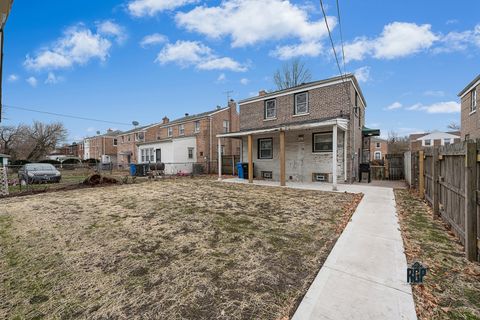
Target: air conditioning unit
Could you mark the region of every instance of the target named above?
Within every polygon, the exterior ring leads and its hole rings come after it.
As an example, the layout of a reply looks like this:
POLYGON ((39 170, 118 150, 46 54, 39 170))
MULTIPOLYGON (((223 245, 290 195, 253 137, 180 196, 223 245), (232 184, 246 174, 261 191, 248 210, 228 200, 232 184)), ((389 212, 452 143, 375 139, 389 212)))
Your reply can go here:
POLYGON ((272 179, 273 175, 272 171, 261 171, 261 175, 263 179, 272 179))
POLYGON ((328 173, 313 173, 312 176, 312 180, 315 182, 328 182, 328 173))

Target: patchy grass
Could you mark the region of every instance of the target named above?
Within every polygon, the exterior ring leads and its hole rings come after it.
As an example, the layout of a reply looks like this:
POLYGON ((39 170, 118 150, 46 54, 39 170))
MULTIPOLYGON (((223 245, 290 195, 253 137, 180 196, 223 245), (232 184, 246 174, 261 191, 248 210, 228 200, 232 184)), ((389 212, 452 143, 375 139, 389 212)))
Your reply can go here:
POLYGON ((305 293, 360 199, 358 195, 219 183, 211 180, 186 178, 104 188, 79 190, 3 199, 0 217, 0 318, 18 319, 65 318, 92 318, 223 319, 284 319, 290 316, 305 293))
POLYGON ((406 250, 407 259, 409 264, 418 260, 428 267, 427 275, 425 279, 424 285, 413 286, 413 292, 416 304, 417 315, 421 319, 480 319, 480 265, 466 260, 463 251, 463 247, 440 219, 433 219, 431 209, 414 194, 407 190, 396 190, 395 192, 399 213, 401 228, 406 250))

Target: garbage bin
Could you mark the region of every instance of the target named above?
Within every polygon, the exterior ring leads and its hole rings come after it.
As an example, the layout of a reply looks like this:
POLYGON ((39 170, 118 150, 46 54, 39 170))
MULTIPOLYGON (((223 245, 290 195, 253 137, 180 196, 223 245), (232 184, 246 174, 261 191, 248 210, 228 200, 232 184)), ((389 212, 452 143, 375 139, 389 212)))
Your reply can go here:
POLYGON ((132 163, 131 165, 130 163, 130 174, 131 176, 135 176, 137 171, 136 170, 136 165, 132 163))
MULTIPOLYGON (((242 165, 243 177, 244 179, 248 179, 248 175, 249 171, 248 166, 248 162, 243 162, 242 165)), ((252 169, 254 169, 254 163, 252 163, 252 169)), ((254 173, 254 170, 253 171, 254 173)))
POLYGON ((147 174, 149 170, 149 164, 136 164, 136 173, 135 175, 139 177, 143 177, 147 176, 147 174))
POLYGON ((243 167, 241 162, 239 162, 237 163, 237 167, 238 177, 241 179, 245 178, 244 177, 243 167))

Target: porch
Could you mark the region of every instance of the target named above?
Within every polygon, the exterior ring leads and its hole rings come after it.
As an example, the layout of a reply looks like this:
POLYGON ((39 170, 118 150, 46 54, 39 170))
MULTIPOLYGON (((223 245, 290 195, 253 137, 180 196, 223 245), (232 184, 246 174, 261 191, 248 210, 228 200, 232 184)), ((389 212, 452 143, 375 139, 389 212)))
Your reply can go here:
MULTIPOLYGON (((270 128, 251 130, 221 134, 217 135, 219 152, 219 163, 221 163, 221 151, 222 139, 228 138, 241 140, 241 162, 248 162, 248 182, 253 183, 254 178, 269 181, 278 181, 280 186, 285 186, 287 181, 292 182, 309 183, 318 181, 331 183, 331 187, 336 191, 338 183, 348 181, 351 172, 349 169, 351 165, 350 157, 352 153, 348 152, 348 128, 349 120, 342 118, 338 118, 321 121, 284 125, 270 128)), ((222 169, 219 164, 219 180, 222 176, 222 169)))

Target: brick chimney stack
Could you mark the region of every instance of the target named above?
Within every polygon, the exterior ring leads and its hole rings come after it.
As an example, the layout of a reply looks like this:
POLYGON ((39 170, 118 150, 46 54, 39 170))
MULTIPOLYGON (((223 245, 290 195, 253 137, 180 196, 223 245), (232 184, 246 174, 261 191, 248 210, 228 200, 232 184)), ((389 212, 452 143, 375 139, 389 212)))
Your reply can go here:
POLYGON ((263 96, 267 94, 268 93, 264 90, 260 90, 259 92, 259 96, 263 96))
POLYGON ((164 124, 169 123, 169 118, 165 116, 166 117, 162 118, 162 123, 164 124))

